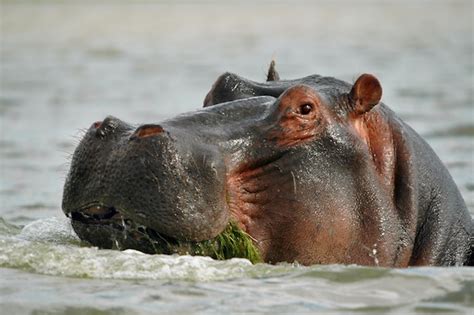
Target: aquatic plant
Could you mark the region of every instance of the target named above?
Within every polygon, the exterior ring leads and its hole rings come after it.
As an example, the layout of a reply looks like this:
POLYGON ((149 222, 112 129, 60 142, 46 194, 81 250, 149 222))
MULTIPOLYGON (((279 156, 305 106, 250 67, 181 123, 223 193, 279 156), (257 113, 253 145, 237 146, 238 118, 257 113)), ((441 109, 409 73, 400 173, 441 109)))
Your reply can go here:
POLYGON ((223 232, 217 235, 214 239, 197 242, 181 241, 165 237, 156 233, 152 237, 147 240, 151 242, 156 254, 171 254, 208 256, 220 260, 224 260, 234 258, 244 258, 254 263, 262 262, 259 252, 250 236, 240 228, 235 222, 230 222, 223 232))

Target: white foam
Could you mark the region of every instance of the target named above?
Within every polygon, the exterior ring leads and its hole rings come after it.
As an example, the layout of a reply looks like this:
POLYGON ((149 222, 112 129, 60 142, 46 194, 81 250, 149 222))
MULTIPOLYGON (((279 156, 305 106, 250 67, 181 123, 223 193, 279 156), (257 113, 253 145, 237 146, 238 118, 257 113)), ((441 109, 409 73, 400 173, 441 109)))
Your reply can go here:
MULTIPOLYGON (((118 251, 114 250, 101 250, 95 247, 80 247, 80 240, 74 232, 69 219, 54 217, 35 221, 25 226, 18 235, 11 235, 0 237, 0 266, 5 267, 18 268, 43 274, 76 277, 116 279, 167 279, 201 281, 223 280, 255 274, 255 266, 248 260, 235 258, 230 260, 222 261, 215 260, 209 257, 196 256, 160 255, 149 255, 133 250, 118 251)), ((275 272, 282 269, 276 267, 275 272)))
POLYGON ((60 244, 64 244, 80 242, 80 240, 74 231, 69 218, 63 217, 59 218, 54 216, 50 218, 42 219, 27 224, 21 231, 21 232, 17 237, 26 240, 48 242, 60 244))

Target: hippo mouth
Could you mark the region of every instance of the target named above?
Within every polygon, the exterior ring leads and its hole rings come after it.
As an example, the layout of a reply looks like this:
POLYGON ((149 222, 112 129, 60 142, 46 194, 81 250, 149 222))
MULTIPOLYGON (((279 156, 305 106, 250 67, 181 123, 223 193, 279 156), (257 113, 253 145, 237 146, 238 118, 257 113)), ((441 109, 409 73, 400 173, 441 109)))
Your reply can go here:
POLYGON ((103 248, 109 248, 122 250, 127 249, 135 249, 150 254, 163 254, 194 255, 209 256, 215 259, 228 259, 236 257, 245 258, 254 263, 261 262, 259 253, 250 236, 239 228, 235 222, 229 222, 228 226, 218 235, 213 239, 202 241, 183 241, 160 233, 153 229, 137 223, 125 216, 123 212, 112 206, 106 206, 98 203, 94 203, 83 207, 68 214, 74 229, 81 239, 94 239, 93 245, 103 248))
MULTIPOLYGON (((169 248, 169 252, 163 248, 162 250, 172 254, 172 246, 176 246, 181 242, 176 239, 157 232, 156 230, 139 224, 128 218, 116 208, 112 206, 106 206, 98 204, 93 204, 72 212, 67 216, 70 216, 74 225, 79 224, 89 226, 94 226, 98 228, 108 227, 122 233, 125 238, 141 242, 146 241, 150 242, 154 245, 166 243, 169 248)), ((121 248, 119 241, 119 239, 115 238, 115 246, 119 249, 121 248)), ((148 250, 149 253, 155 253, 159 250, 155 246, 153 251, 148 250)))
MULTIPOLYGON (((169 245, 175 245, 179 242, 176 239, 163 235, 150 228, 143 225, 139 225, 125 216, 116 207, 103 205, 96 203, 82 207, 78 210, 70 212, 67 216, 71 218, 74 227, 78 226, 85 227, 87 231, 105 229, 116 232, 102 242, 113 242, 112 246, 119 249, 129 247, 123 242, 124 239, 129 241, 126 243, 135 242, 139 244, 148 242, 152 245, 156 245, 160 243, 165 243, 169 245)), ((141 250, 146 252, 153 253, 157 251, 156 247, 152 246, 155 250, 141 250)), ((76 233, 82 234, 82 229, 76 229, 76 233)), ((96 244, 100 247, 104 246, 101 244, 96 244)))
POLYGON ((86 224, 106 224, 104 225, 113 224, 117 224, 118 221, 122 222, 123 218, 119 211, 114 207, 109 207, 97 204, 93 204, 76 211, 72 211, 72 212, 68 214, 72 219, 86 224))

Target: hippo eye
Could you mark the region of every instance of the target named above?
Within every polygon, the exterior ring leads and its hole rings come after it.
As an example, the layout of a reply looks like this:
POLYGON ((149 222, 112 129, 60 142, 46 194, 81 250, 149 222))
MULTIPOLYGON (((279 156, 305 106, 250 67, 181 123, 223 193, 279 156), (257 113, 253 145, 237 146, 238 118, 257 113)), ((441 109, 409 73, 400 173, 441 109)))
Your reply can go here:
POLYGON ((311 104, 305 103, 307 104, 300 105, 299 110, 300 114, 304 115, 308 115, 313 109, 313 106, 311 104))

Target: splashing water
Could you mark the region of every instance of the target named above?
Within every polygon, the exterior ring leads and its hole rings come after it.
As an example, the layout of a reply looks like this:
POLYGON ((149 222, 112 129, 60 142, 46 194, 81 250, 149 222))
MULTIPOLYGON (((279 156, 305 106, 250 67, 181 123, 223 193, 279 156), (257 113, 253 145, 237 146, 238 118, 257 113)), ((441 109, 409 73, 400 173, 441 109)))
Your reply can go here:
MULTIPOLYGON (((221 303, 213 298, 226 296, 250 303, 242 308, 247 311, 262 311, 275 308, 285 312, 292 305, 292 311, 325 310, 364 310, 375 313, 395 308, 412 312, 418 310, 463 311, 473 304, 474 272, 469 268, 428 268, 397 269, 336 265, 307 267, 294 264, 254 264, 245 259, 215 260, 207 256, 149 255, 133 250, 118 251, 114 250, 101 250, 94 247, 88 247, 77 238, 68 219, 60 218, 50 218, 32 222, 21 229, 0 219, 0 267, 10 268, 10 272, 0 270, 0 277, 5 280, 4 285, 23 283, 22 272, 56 276, 48 281, 59 282, 58 288, 72 281, 66 278, 76 278, 70 291, 58 293, 63 296, 58 303, 70 305, 65 298, 68 294, 77 295, 82 285, 90 286, 84 281, 101 280, 99 287, 112 283, 122 289, 112 289, 119 299, 118 306, 109 312, 130 311, 127 298, 121 295, 121 290, 129 290, 138 283, 152 296, 158 291, 161 296, 164 289, 172 301, 189 301, 199 296, 203 297, 200 303, 208 303, 215 310, 228 310, 234 307, 232 302, 221 303), (284 297, 284 304, 270 297, 276 294, 284 297), (169 293, 170 286, 176 293, 169 293), (258 295, 267 297, 259 300, 258 295), (153 293, 149 293, 151 283, 153 293), (125 280, 133 282, 116 282, 125 280)), ((144 312, 151 302, 133 303, 134 311, 144 312)), ((173 311, 179 311, 179 305, 171 306, 170 301, 156 301, 151 304, 167 305, 173 311)), ((104 301, 94 297, 98 304, 92 308, 103 309, 104 301)), ((23 280, 30 283, 31 275, 23 280)), ((37 275, 34 281, 40 281, 37 275)), ((145 294, 147 299, 152 298, 145 294)))
POLYGON ((160 255, 149 255, 133 250, 118 251, 112 250, 100 250, 94 247, 80 247, 81 242, 75 234, 69 220, 65 218, 50 218, 32 222, 26 226, 18 233, 18 227, 8 225, 3 219, 0 223, 1 236, 0 241, 0 266, 5 267, 18 268, 43 274, 68 276, 74 277, 126 279, 172 279, 200 281, 221 280, 244 276, 253 272, 252 264, 249 260, 235 258, 224 262, 214 260, 209 257, 196 256, 160 255))

